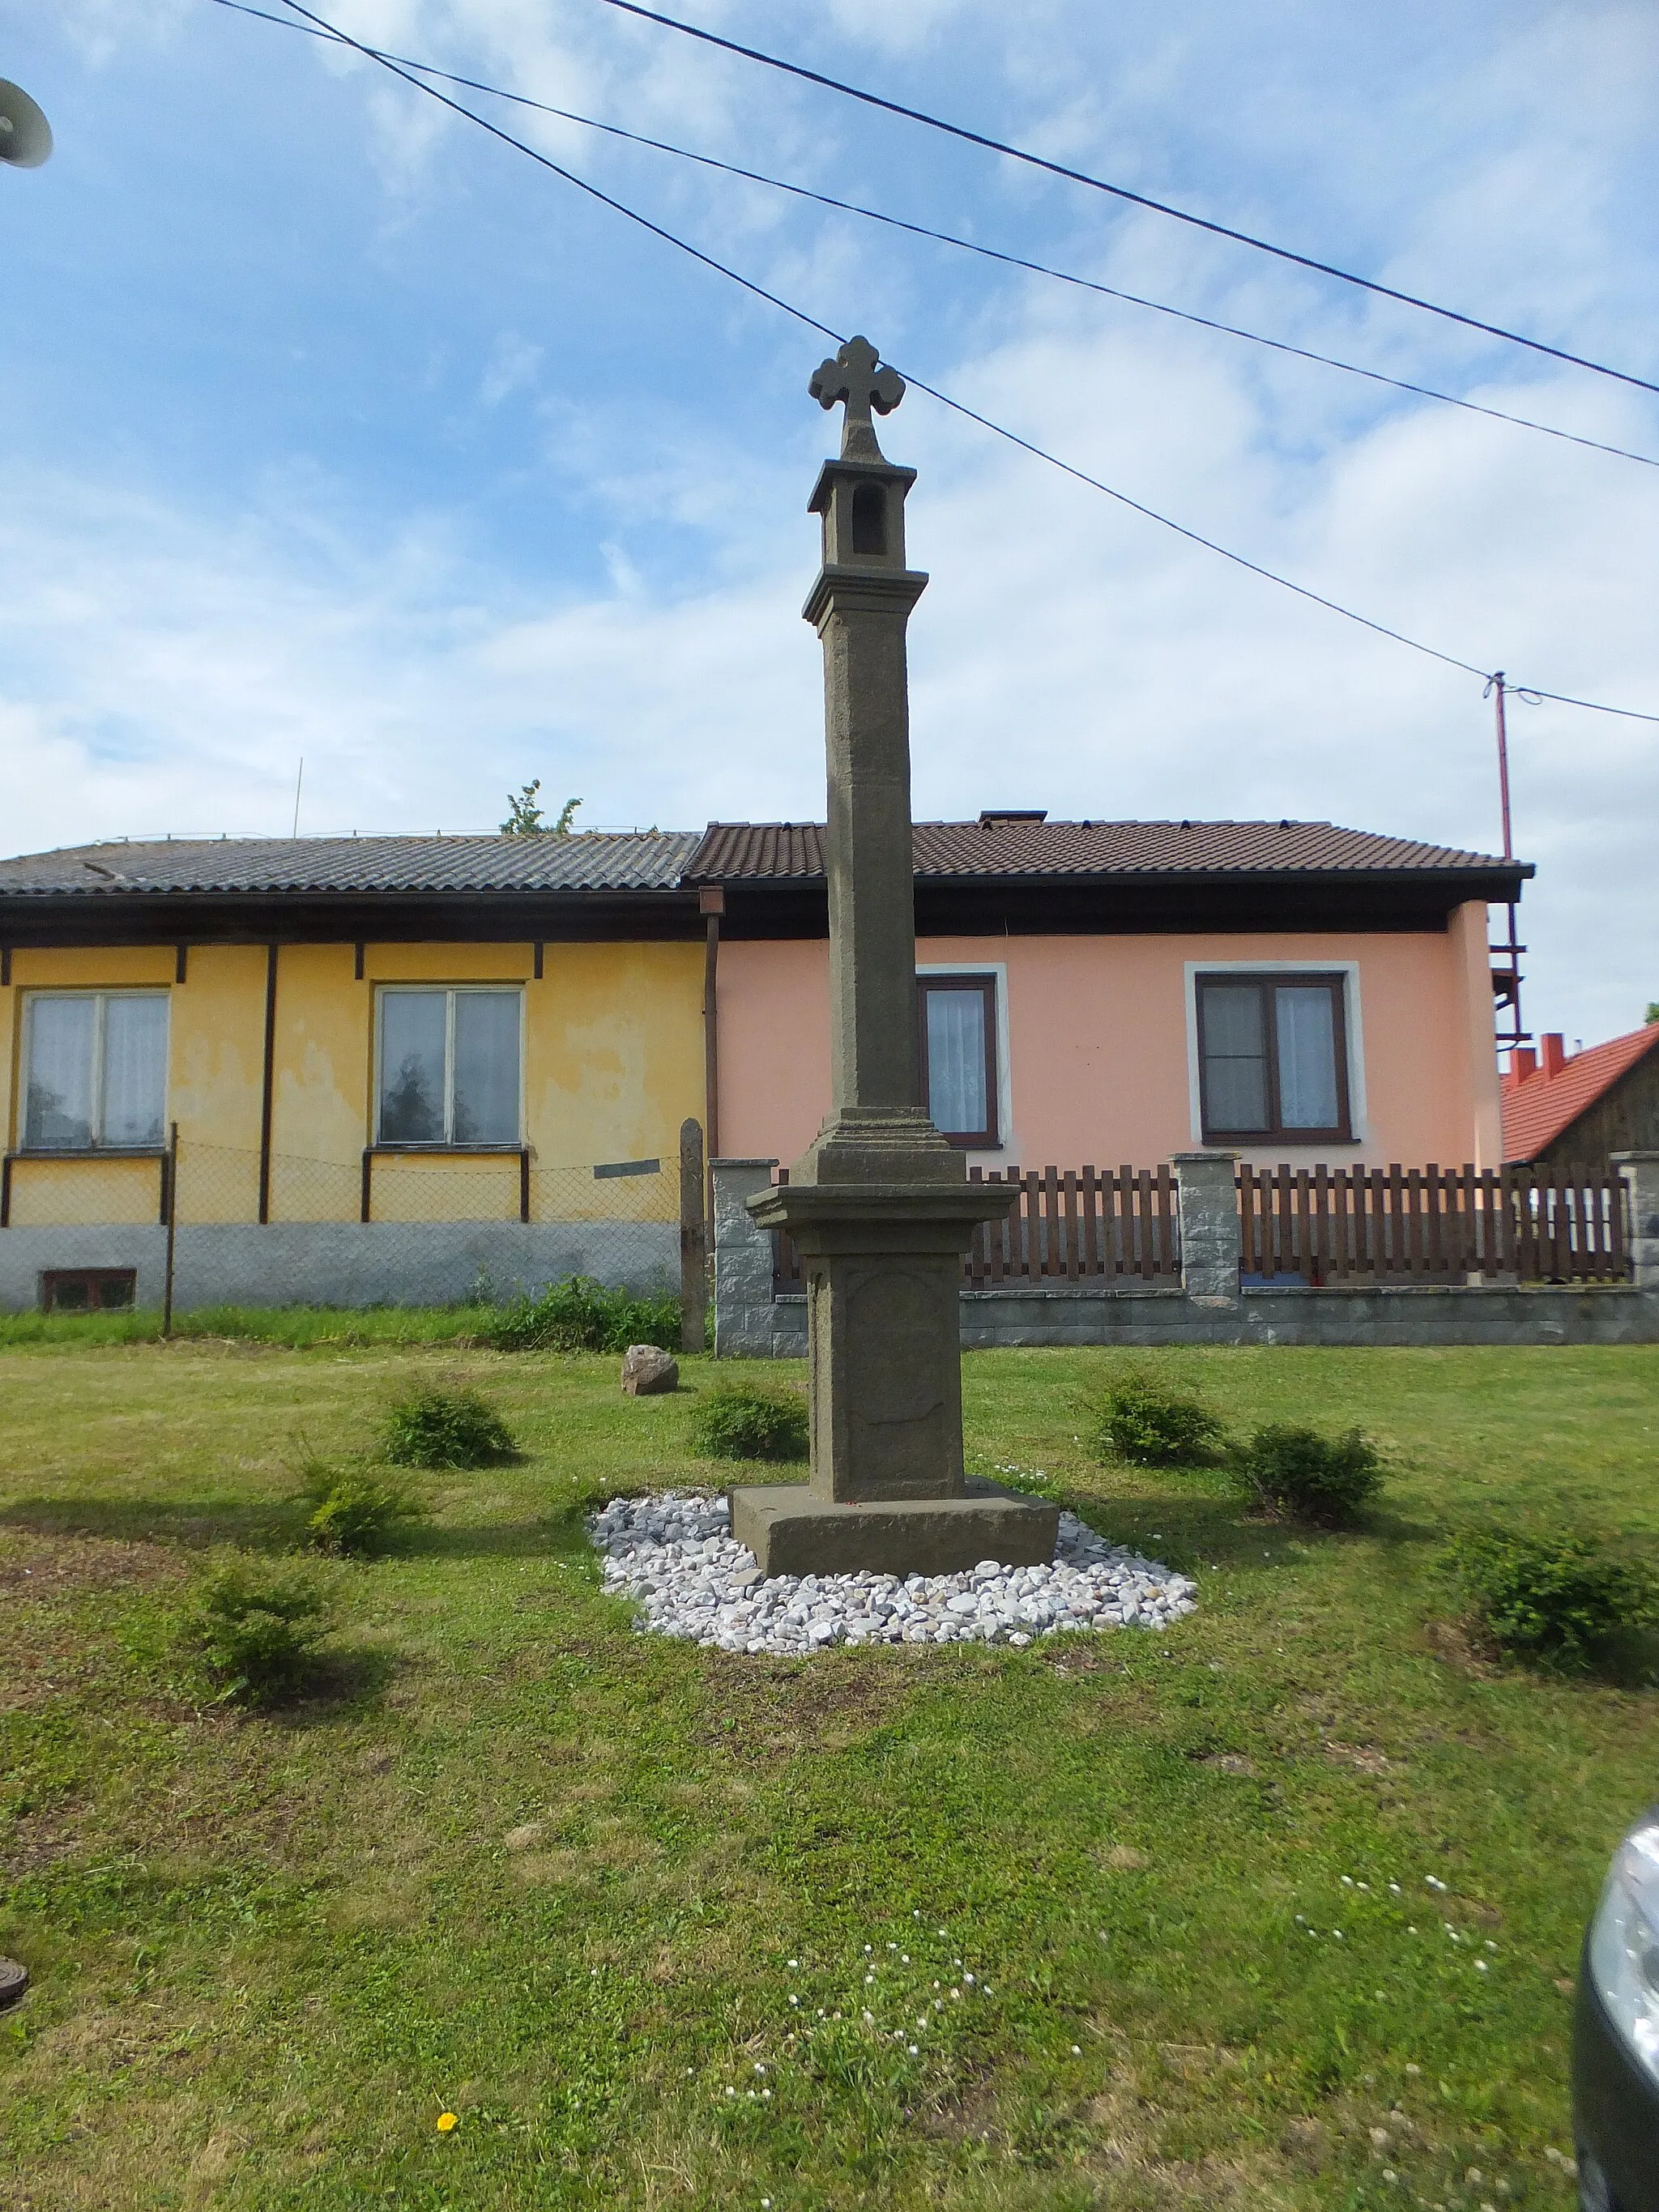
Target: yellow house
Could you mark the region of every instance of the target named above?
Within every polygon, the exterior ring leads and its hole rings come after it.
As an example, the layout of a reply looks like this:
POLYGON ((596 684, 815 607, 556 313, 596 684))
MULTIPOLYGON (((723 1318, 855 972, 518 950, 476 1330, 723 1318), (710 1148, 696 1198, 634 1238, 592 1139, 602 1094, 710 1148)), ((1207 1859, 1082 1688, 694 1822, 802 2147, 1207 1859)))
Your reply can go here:
POLYGON ((572 836, 369 838, 107 844, 0 862, 0 1110, 6 1133, 0 1212, 0 1305, 159 1299, 175 1129, 180 1304, 425 1301, 465 1297, 483 1275, 498 1291, 580 1271, 639 1284, 678 1275, 679 1128, 705 1117, 704 933, 697 892, 679 888, 697 833, 572 836))

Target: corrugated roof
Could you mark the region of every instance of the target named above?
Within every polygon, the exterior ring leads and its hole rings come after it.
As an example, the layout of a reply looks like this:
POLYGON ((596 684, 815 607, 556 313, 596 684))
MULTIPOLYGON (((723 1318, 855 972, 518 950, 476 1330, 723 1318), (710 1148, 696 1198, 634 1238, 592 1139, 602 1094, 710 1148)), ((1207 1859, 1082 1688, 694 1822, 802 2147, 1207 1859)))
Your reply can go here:
POLYGON ((0 861, 0 898, 109 893, 293 896, 370 894, 561 893, 673 890, 701 842, 701 832, 584 833, 563 836, 400 836, 170 841, 87 846, 0 861))
POLYGON ((1528 1075, 1504 1074, 1501 1085, 1504 1158, 1515 1161, 1531 1161, 1549 1146, 1583 1113, 1649 1051, 1659 1046, 1659 1022, 1590 1048, 1569 1058, 1553 1075, 1541 1066, 1528 1075))
MULTIPOLYGON (((1506 863, 1494 856, 1346 829, 1327 822, 919 822, 913 831, 917 877, 1071 877, 1292 872, 1369 873, 1533 871, 1530 863, 1506 863)), ((712 823, 686 871, 690 880, 809 879, 824 875, 823 825, 810 823, 712 823)))

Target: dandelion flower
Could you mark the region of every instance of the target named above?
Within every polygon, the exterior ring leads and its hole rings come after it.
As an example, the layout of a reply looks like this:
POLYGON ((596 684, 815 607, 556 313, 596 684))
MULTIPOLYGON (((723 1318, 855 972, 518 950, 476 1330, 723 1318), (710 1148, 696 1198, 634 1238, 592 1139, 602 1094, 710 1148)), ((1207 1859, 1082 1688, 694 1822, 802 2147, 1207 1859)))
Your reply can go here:
POLYGON ((458 2124, 458 2116, 452 2112, 446 2111, 439 2115, 436 2121, 437 2131, 447 2133, 453 2130, 458 2124))

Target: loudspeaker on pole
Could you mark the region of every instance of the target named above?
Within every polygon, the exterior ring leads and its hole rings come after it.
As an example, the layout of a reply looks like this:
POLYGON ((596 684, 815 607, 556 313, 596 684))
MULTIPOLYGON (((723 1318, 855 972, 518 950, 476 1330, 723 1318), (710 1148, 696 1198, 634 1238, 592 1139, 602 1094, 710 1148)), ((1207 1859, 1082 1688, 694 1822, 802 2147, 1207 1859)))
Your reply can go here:
POLYGON ((47 118, 37 103, 16 84, 0 77, 0 163, 21 167, 36 167, 46 161, 52 149, 52 134, 47 118))

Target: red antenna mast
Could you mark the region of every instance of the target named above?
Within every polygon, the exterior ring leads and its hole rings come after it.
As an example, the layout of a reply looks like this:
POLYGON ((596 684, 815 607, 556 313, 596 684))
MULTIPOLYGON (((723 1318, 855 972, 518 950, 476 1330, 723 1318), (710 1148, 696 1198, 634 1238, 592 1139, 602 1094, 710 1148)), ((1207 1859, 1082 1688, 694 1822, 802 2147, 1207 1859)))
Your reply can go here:
MULTIPOLYGON (((1528 949, 1517 941, 1517 907, 1512 900, 1507 906, 1507 940, 1489 947, 1490 952, 1502 956, 1504 964, 1493 969, 1494 991, 1508 1023, 1497 1031, 1498 1048, 1514 1048, 1530 1036, 1522 1025, 1519 956, 1528 949)), ((1485 691, 1494 700, 1504 858, 1508 861, 1514 858, 1507 739, 1505 673, 1500 670, 1488 678, 1485 691)))

